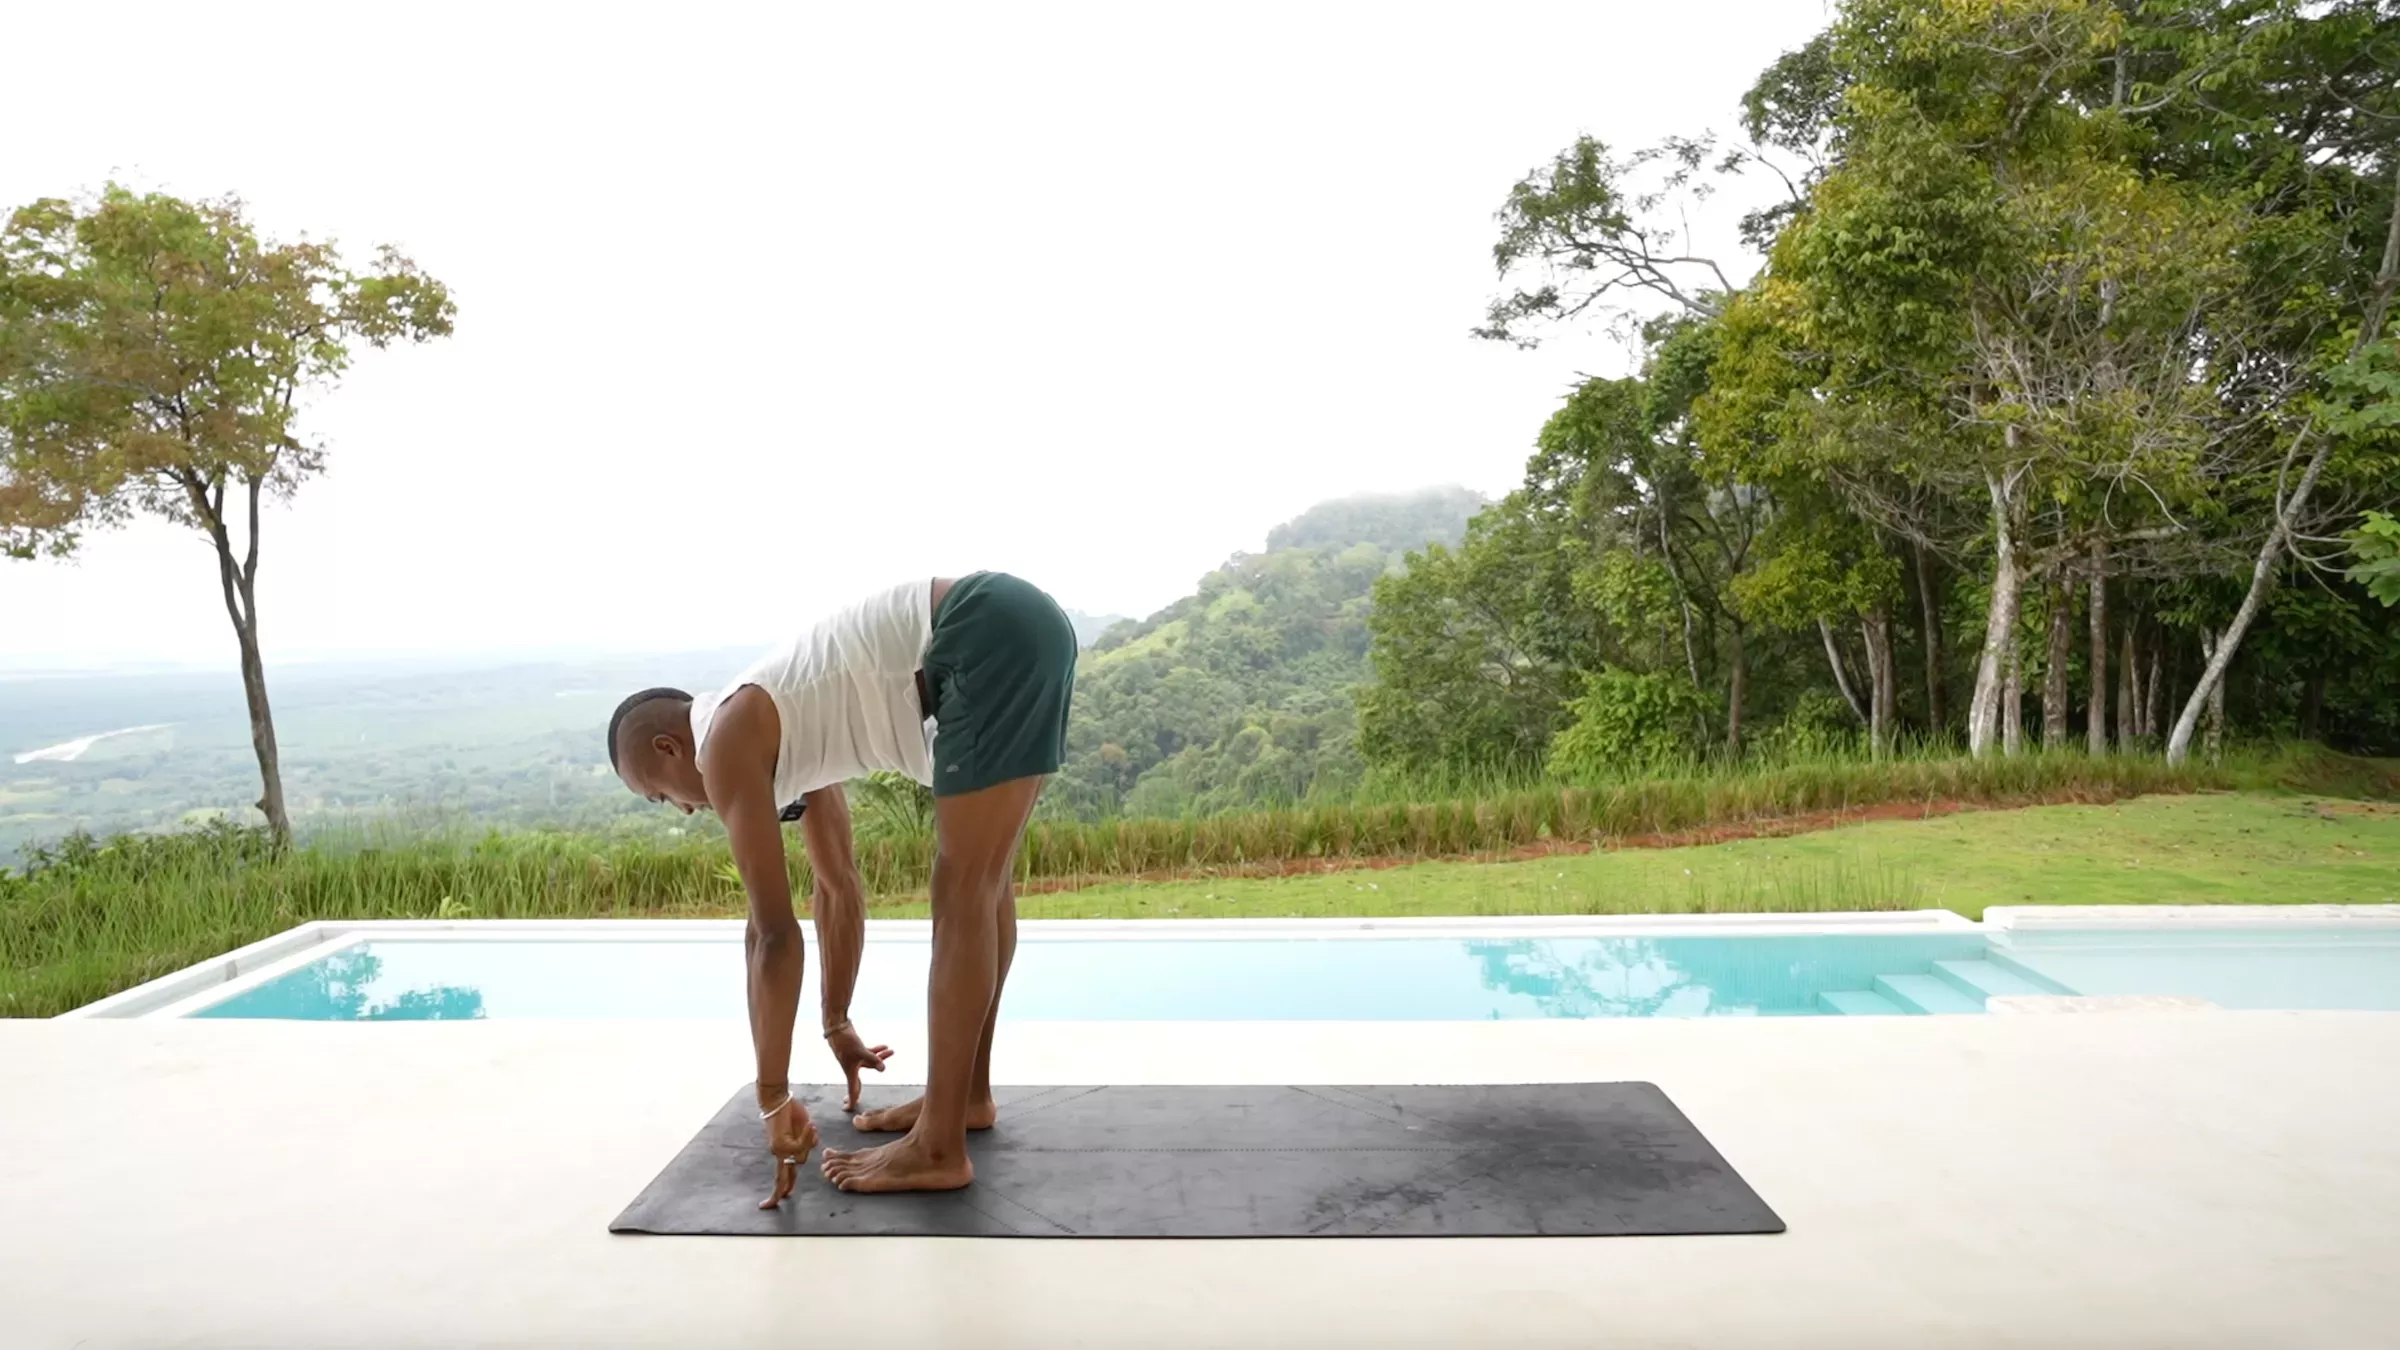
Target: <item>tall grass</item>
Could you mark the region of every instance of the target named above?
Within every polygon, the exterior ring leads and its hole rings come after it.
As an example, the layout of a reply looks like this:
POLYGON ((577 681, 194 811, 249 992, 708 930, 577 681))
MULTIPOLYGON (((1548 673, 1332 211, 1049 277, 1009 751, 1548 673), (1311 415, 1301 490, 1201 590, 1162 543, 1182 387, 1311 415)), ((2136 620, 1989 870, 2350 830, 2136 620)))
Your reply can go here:
MULTIPOLYGON (((2158 760, 2061 754, 1985 760, 1917 755, 1881 763, 1824 759, 1763 769, 1699 767, 1682 774, 1598 784, 1503 788, 1475 796, 1430 800, 1364 799, 1218 817, 1084 823, 1038 822, 1028 832, 1020 867, 1020 882, 1036 885, 1100 878, 1332 863, 1364 859, 1492 856, 1552 844, 1593 844, 1896 802, 1999 804, 2043 800, 2112 800, 2134 795, 2233 785, 2237 778, 2225 770, 2194 766, 2172 770, 2158 760)), ((874 840, 860 850, 873 890, 896 891, 922 887, 930 838, 874 840)))
MULTIPOLYGON (((52 1014, 310 919, 612 917, 738 914, 745 903, 721 833, 635 838, 560 832, 433 834, 353 828, 278 855, 256 833, 223 827, 185 834, 71 841, 34 852, 25 873, 0 872, 0 1015, 52 1014)), ((2320 751, 2253 750, 2220 768, 2169 768, 2156 759, 2053 754, 1974 760, 1925 752, 1878 764, 1852 760, 1797 761, 1775 766, 1699 766, 1668 776, 1576 785, 1490 779, 1481 793, 1412 799, 1393 781, 1365 785, 1348 800, 1205 818, 1037 822, 1029 828, 1018 867, 1021 887, 1043 892, 1132 877, 1332 868, 1372 860, 1497 856, 1531 848, 1584 846, 1897 802, 2000 805, 2047 801, 2107 801, 2147 793, 2241 786, 2393 790, 2389 773, 2320 751)), ((930 831, 905 823, 862 836, 856 854, 869 892, 888 904, 923 895, 934 849, 930 831)), ((805 900, 811 878, 801 849, 790 854, 795 895, 805 900)), ((1762 907, 1763 897, 1722 897, 1701 906, 1762 907)))

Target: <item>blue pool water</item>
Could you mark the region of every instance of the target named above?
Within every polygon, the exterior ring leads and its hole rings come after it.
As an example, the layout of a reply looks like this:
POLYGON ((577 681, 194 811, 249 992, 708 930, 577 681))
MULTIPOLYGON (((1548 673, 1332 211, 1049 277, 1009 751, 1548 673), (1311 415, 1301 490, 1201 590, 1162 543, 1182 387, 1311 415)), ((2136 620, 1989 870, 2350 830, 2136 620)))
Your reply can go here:
MULTIPOLYGON (((2232 1008, 2400 1008, 2400 930, 2059 934, 1999 947, 1978 933, 1457 939, 1436 937, 1026 940, 1020 944, 1002 1012, 1010 1020, 1432 1020, 1957 1013, 1983 1011, 1986 996, 2004 994, 2189 994, 2232 1008)), ((739 940, 527 940, 378 940, 350 946, 191 1015, 200 1017, 329 1020, 517 1018, 742 1018, 744 975, 739 940)), ((861 1020, 922 1019, 929 950, 923 941, 870 941, 852 1011, 861 1020)))

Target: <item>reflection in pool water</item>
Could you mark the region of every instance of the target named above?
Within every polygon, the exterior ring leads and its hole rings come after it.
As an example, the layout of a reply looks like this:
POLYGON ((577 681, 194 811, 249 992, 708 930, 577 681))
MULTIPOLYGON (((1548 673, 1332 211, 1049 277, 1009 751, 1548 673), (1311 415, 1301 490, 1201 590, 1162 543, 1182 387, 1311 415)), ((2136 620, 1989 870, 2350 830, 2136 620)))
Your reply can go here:
MULTIPOLYGON (((1461 938, 1445 937, 1024 940, 1001 1011, 1006 1020, 1455 1020, 1790 1015, 1819 1014, 1822 991, 1865 988, 1879 973, 1926 969, 1932 960, 1979 955, 1985 944, 1976 934, 1461 938)), ((737 939, 476 940, 378 940, 349 947, 200 1011, 195 1016, 329 1020, 580 1018, 743 1018, 742 950, 737 939)), ((923 940, 870 939, 852 1008, 853 1017, 877 1024, 922 1021, 930 949, 923 940)))
MULTIPOLYGON (((1836 1007, 1821 996, 1873 990, 1880 976, 1933 978, 1936 962, 1981 961, 1996 955, 1982 933, 1909 932, 1543 937, 1332 936, 1072 939, 1043 935, 1022 940, 1000 1015, 1010 1021, 1244 1020, 1249 1021, 1558 1019, 1826 1015, 1836 1007)), ((644 936, 610 941, 522 937, 375 940, 344 947, 191 1015, 206 1017, 324 1020, 744 1019, 742 944, 712 935, 676 940, 644 936)), ((2233 1008, 2400 1008, 2400 934, 2367 928, 2352 932, 2128 933, 2025 938, 2011 947, 2008 959, 2073 993, 2183 993, 2233 1008)), ((863 1024, 922 1025, 930 947, 921 939, 870 938, 851 1010, 863 1024)))
POLYGON ((484 997, 478 989, 448 984, 432 984, 398 990, 388 1001, 370 1002, 373 985, 383 976, 383 960, 369 947, 363 945, 335 953, 265 987, 274 991, 270 1012, 263 1011, 252 1015, 301 1020, 464 1020, 485 1018, 484 997))
POLYGON ((1465 942, 1464 949, 1477 963, 1486 988, 1531 1000, 1544 1018, 1632 1017, 1657 1016, 1679 993, 1698 996, 1695 1012, 1708 1008, 1708 991, 1691 989, 1689 977, 1663 956, 1655 942, 1632 939, 1567 953, 1555 942, 1524 939, 1465 942))

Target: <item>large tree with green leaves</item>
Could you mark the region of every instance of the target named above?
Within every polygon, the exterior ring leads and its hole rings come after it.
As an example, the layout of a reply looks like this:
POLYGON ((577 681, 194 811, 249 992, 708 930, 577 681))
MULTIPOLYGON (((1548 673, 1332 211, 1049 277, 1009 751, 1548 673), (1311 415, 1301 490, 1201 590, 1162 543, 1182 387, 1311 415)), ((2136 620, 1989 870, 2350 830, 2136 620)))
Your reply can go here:
POLYGON ((1602 317, 1638 336, 1647 367, 1639 381, 1588 380, 1545 425, 1523 494, 1506 503, 1569 522, 1567 540, 1588 555, 1567 567, 1577 578, 1571 603, 1603 611, 1580 616, 1584 624, 1610 627, 1630 651, 1653 617, 1627 607, 1651 592, 1671 596, 1685 667, 1694 692, 1722 709, 1726 751, 1740 753, 1747 700, 1751 619, 1731 584, 1755 565, 1773 500, 1750 485, 1709 471, 1699 454, 1690 410, 1705 387, 1718 336, 1713 321, 1735 293, 1728 271, 1718 260, 1692 251, 1684 231, 1668 222, 1670 204, 1698 204, 1713 194, 1710 176, 1768 162, 1754 149, 1720 155, 1710 138, 1675 138, 1621 157, 1595 138, 1583 137, 1515 185, 1497 215, 1501 233, 1492 258, 1507 292, 1494 299, 1476 336, 1533 347, 1554 327, 1602 317), (1579 498, 1555 497, 1543 484, 1568 464, 1587 488, 1579 498), (1613 485, 1605 503, 1591 498, 1589 487, 1613 485), (1647 577, 1665 583, 1654 589, 1631 584, 1647 577), (1704 669, 1723 673, 1719 691, 1704 669), (1665 304, 1663 315, 1636 309, 1665 304))
POLYGON ((2308 538, 2311 502, 2339 450, 2350 450, 2355 462, 2344 467, 2386 481, 2400 466, 2400 345, 2384 337, 2385 320, 2400 289, 2400 155, 2394 156, 2394 198, 2390 206, 2381 263, 2363 287, 2355 333, 2343 358, 2324 373, 2323 389, 2294 432, 2276 470, 2265 539, 2259 545, 2243 600, 2221 632, 2206 635, 2208 662, 2167 738, 2166 755, 2170 763, 2180 763, 2187 755, 2198 720, 2212 704, 2218 704, 2224 675, 2281 574, 2286 552, 2308 538))
MULTIPOLYGON (((1586 136, 1511 189, 1492 254, 1505 284, 1477 335, 1531 345, 1550 328, 1610 315, 1649 351, 1641 435, 1609 462, 1618 543, 1564 530, 1565 544, 1598 550, 1567 569, 1604 662, 1637 661, 1643 607, 1681 614, 1691 681, 1729 652, 1728 727, 1738 726, 1746 623, 1819 628, 1830 674, 1879 745, 1897 717, 1895 603, 1913 589, 1929 729, 1941 730, 1949 580, 1983 612, 1959 637, 1977 651, 1967 739, 1979 754, 2024 745, 2023 697, 2039 683, 2046 740, 2068 739, 2077 608, 2088 591, 2089 743, 2107 747, 2112 662, 2121 745, 2155 744, 2166 684, 2200 708, 2229 660, 2244 619, 2302 541, 2327 544, 2377 498, 2387 375, 2371 342, 2382 284, 2368 284, 2387 208, 2359 185, 2400 159, 2400 11, 2381 0, 1850 0, 1827 32, 1773 64, 1743 102, 1748 145, 1719 154, 1711 137, 1678 137, 1625 156, 1586 136), (1765 271, 1737 290, 1728 267, 1691 249, 1670 199, 1705 200, 1714 171, 1777 173, 1785 198, 1744 218, 1744 239, 1769 253, 1765 271), (2330 497, 2292 435, 2304 423, 2340 436, 2314 445, 2345 490, 2330 497), (2257 554, 2250 605, 2214 608, 2212 585, 2257 554), (1834 629, 1854 621, 1868 655, 1858 697, 1834 629), (1724 504, 1745 507, 1739 551, 1708 547, 1724 504), (2208 654, 2195 688, 2182 682, 2193 637, 2208 654), (2347 359, 2327 355, 2329 336, 2362 333, 2347 359), (1655 545, 1648 567, 1633 566, 1624 542, 1655 545)), ((1572 508, 1543 508, 1539 458, 1523 491, 1499 507, 1529 529, 1572 508)))
POLYGON ((450 333, 455 309, 445 287, 389 246, 364 270, 351 270, 331 243, 270 241, 259 236, 238 200, 190 201, 110 187, 93 200, 43 199, 13 211, 0 233, 0 548, 18 558, 71 555, 89 531, 149 513, 191 527, 210 543, 227 614, 235 631, 262 787, 258 807, 280 840, 291 834, 261 656, 257 599, 262 499, 288 497, 324 467, 326 448, 298 425, 302 400, 337 384, 358 346, 425 340, 450 333))
MULTIPOLYGON (((1864 515, 1964 558, 1979 552, 1988 600, 1968 729, 1975 750, 2017 749, 2025 656, 2016 617, 2034 593, 2052 631, 2044 670, 2047 732, 2063 741, 2073 569, 2086 568, 2092 596, 2092 744, 2101 746, 2109 628, 2102 605, 2111 572, 2171 578, 2222 569, 2274 514, 2244 509, 2264 477, 2326 319, 2328 210, 2257 116, 2243 138, 2229 138, 2207 91, 2331 78, 2361 98, 2381 98, 2355 75, 2374 61, 2324 37, 2307 7, 2269 1, 2121 7, 2084 0, 1856 0, 1822 42, 1781 62, 1780 135, 1807 144, 1814 109, 1830 107, 1827 166, 1776 238, 1768 273, 1726 311, 1727 349, 1709 398, 1780 445, 1773 459, 1805 458, 1864 515), (1929 498, 1938 520, 1981 523, 1976 538, 1924 539, 1919 527, 1929 498)), ((2327 136, 2360 139, 2355 110, 2320 120, 2327 136)), ((2229 109, 2262 102, 2237 91, 2229 109)))

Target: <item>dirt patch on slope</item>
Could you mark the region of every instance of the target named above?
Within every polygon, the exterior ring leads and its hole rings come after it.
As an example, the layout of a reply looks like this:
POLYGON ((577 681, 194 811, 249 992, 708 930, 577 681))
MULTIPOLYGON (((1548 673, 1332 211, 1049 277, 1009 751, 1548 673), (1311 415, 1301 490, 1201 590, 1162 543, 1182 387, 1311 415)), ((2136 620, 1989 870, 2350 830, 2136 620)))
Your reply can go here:
POLYGON ((2345 800, 2313 800, 2308 804, 2318 815, 2330 819, 2346 816, 2361 816, 2379 818, 2400 817, 2400 804, 2371 801, 2345 800))

